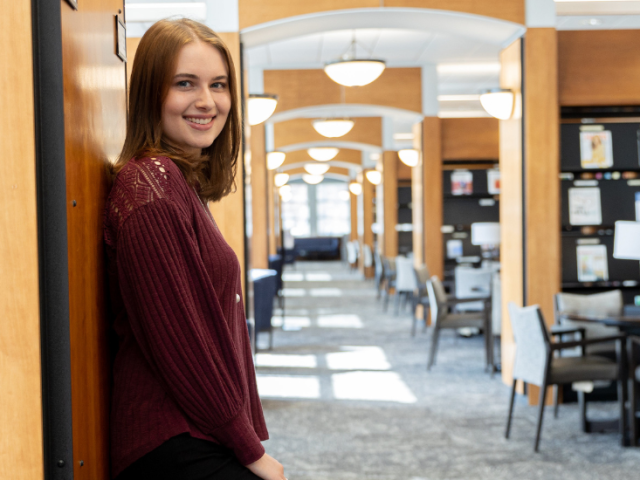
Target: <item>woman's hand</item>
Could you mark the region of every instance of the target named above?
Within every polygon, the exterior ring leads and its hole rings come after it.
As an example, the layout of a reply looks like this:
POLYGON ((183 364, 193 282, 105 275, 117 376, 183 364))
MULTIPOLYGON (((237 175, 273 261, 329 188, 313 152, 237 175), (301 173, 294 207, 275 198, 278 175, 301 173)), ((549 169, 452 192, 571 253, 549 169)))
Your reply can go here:
POLYGON ((286 480, 283 467, 279 462, 269 455, 265 453, 260 459, 253 463, 247 465, 247 468, 256 475, 264 480, 286 480))

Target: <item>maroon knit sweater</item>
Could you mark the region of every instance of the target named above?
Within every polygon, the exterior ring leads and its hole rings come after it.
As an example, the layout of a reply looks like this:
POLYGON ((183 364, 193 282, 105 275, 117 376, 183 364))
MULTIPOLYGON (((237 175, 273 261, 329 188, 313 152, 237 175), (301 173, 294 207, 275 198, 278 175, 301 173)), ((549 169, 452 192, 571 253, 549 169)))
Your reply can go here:
POLYGON ((167 157, 132 159, 117 175, 105 208, 105 238, 109 259, 109 274, 115 330, 119 338, 119 349, 115 360, 111 418, 111 446, 112 476, 117 476, 123 469, 173 436, 187 432, 193 437, 208 440, 230 448, 244 466, 257 460, 265 453, 260 441, 268 438, 257 388, 241 293, 241 274, 237 258, 176 165, 167 157))

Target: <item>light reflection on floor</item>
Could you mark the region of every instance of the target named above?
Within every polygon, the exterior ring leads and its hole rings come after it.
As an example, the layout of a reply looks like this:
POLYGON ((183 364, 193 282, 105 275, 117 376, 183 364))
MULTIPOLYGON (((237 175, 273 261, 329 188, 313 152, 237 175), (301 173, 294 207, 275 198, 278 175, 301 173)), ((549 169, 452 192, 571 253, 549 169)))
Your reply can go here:
POLYGON ((335 288, 313 288, 309 290, 310 295, 314 297, 337 297, 342 296, 343 293, 341 289, 335 288))
POLYGON ((320 397, 320 384, 319 377, 315 376, 311 376, 269 375, 257 375, 258 390, 261 397, 282 398, 306 398, 311 399, 320 397))
POLYGON ((303 281, 304 277, 303 273, 291 272, 286 272, 288 273, 283 273, 282 276, 283 281, 291 282, 296 281, 303 281))
POLYGON ((284 296, 287 297, 301 297, 305 295, 306 293, 305 289, 301 288, 283 288, 282 291, 284 296))
POLYGON ((324 272, 314 272, 312 273, 306 273, 305 277, 307 281, 330 281, 332 280, 332 276, 328 273, 324 272))
POLYGON ((283 354, 259 353, 256 356, 256 366, 263 367, 281 367, 304 368, 317 368, 317 359, 315 355, 305 355, 283 354))
POLYGON ((345 346, 341 347, 342 352, 328 353, 326 359, 328 368, 332 370, 390 370, 391 367, 382 348, 375 346, 345 346))
MULTIPOLYGON (((285 315, 284 323, 287 328, 307 328, 311 326, 311 318, 304 316, 291 316, 285 315)), ((282 316, 273 316, 272 319, 272 327, 283 327, 283 320, 282 316)))
POLYGON ((359 371, 336 374, 332 375, 333 396, 338 399, 351 400, 388 401, 402 403, 416 403, 417 399, 400 377, 400 375, 394 372, 364 372, 359 371))
POLYGON ((317 322, 318 326, 324 328, 363 328, 363 323, 359 316, 354 314, 334 314, 332 315, 318 315, 317 322))

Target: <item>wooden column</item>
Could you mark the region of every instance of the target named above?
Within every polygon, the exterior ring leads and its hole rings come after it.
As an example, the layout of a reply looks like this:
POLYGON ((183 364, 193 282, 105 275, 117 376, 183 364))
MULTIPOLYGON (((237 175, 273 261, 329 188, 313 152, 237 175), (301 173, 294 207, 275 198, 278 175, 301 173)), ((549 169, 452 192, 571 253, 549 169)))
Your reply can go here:
POLYGON ((351 241, 358 240, 359 237, 358 232, 358 196, 357 196, 350 192, 351 219, 351 224, 350 239, 351 241))
POLYGON ((423 174, 423 149, 422 138, 423 128, 422 123, 418 123, 413 126, 413 132, 414 136, 413 143, 413 148, 420 152, 420 159, 419 164, 411 169, 412 218, 412 223, 413 227, 412 236, 414 261, 414 265, 418 267, 425 263, 424 248, 424 226, 423 183, 424 179, 423 174))
POLYGON ((383 221, 384 241, 382 254, 388 257, 394 257, 398 255, 398 234, 396 230, 396 226, 398 222, 398 189, 397 166, 399 161, 397 152, 393 151, 384 151, 383 156, 383 205, 384 219, 378 219, 379 223, 383 221))
MULTIPOLYGON (((524 40, 523 58, 525 77, 523 95, 524 114, 522 121, 524 136, 522 142, 524 153, 517 154, 519 120, 501 121, 501 157, 501 168, 505 174, 501 183, 505 187, 501 196, 502 251, 503 279, 503 380, 510 384, 512 376, 513 341, 505 305, 511 300, 520 305, 539 304, 548 326, 553 323, 553 297, 561 288, 559 169, 559 125, 557 55, 557 34, 555 28, 530 28, 524 40)), ((512 45, 502 53, 503 73, 511 72, 511 76, 503 74, 503 83, 517 85, 518 45, 512 45)), ((538 404, 539 389, 532 385, 528 388, 530 404, 538 404)))
POLYGON ((365 278, 373 278, 374 274, 374 270, 373 266, 369 267, 364 267, 364 255, 363 251, 364 245, 368 245, 373 253, 373 233, 372 229, 373 219, 373 211, 374 185, 365 179, 363 179, 362 186, 362 193, 358 198, 358 213, 359 217, 358 226, 358 237, 361 249, 360 254, 361 261, 359 263, 359 267, 365 278))
POLYGON ((279 232, 276 232, 276 220, 277 198, 278 192, 274 185, 274 175, 273 171, 267 171, 267 204, 268 226, 268 254, 272 255, 277 253, 277 241, 276 237, 279 237, 279 232))
MULTIPOLYGON (((221 201, 209 204, 210 210, 215 219, 218 226, 224 237, 236 254, 242 271, 245 272, 245 222, 244 213, 244 190, 243 175, 244 163, 243 158, 239 158, 237 163, 236 182, 236 191, 223 198, 221 201)), ((219 32, 218 34, 229 48, 236 68, 236 77, 240 80, 240 44, 239 33, 235 32, 219 32)), ((245 292, 244 278, 243 274, 243 290, 245 292)))
POLYGON ((251 127, 251 137, 250 141, 251 153, 251 174, 252 226, 251 246, 250 250, 251 260, 250 268, 264 269, 268 268, 268 196, 265 142, 265 129, 263 124, 251 127))
POLYGON ((443 218, 442 165, 441 140, 441 120, 437 117, 425 117, 423 121, 422 140, 422 180, 423 212, 424 260, 429 269, 431 275, 436 275, 442 280, 444 269, 443 239, 441 230, 443 218))
POLYGON ((31 2, 9 2, 4 5, 4 13, 0 21, 0 37, 7 46, 2 55, 6 67, 0 75, 0 139, 3 151, 3 173, 0 177, 0 255, 3 263, 0 278, 0 310, 2 318, 0 332, 0 377, 2 384, 0 391, 0 478, 16 480, 42 479, 44 475, 43 461, 42 398, 41 388, 39 282, 35 162, 34 107, 31 2))

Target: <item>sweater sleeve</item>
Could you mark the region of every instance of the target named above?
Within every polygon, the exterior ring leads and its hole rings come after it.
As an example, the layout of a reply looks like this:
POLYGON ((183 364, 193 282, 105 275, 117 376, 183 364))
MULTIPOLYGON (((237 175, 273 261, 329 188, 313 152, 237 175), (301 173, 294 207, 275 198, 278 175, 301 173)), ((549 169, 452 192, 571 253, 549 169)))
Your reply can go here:
POLYGON ((122 295, 133 333, 145 357, 177 403, 201 431, 210 434, 223 445, 231 449, 244 466, 254 462, 264 454, 264 449, 244 408, 248 393, 243 390, 242 373, 237 351, 214 289, 204 266, 192 226, 181 211, 170 200, 160 199, 136 209, 123 225, 117 238, 118 274, 122 295))

